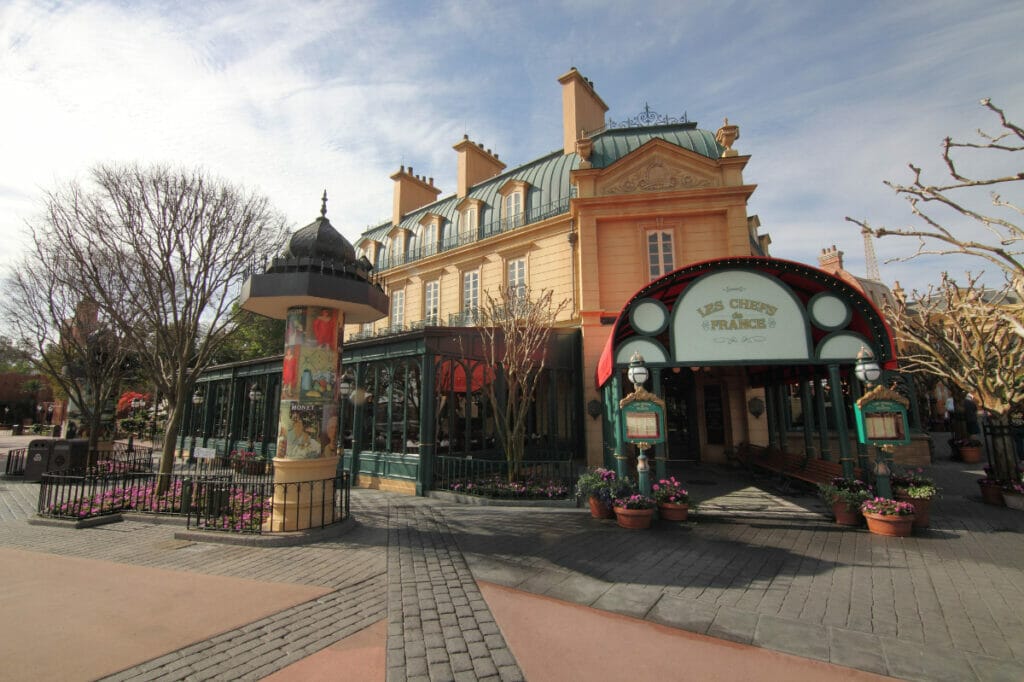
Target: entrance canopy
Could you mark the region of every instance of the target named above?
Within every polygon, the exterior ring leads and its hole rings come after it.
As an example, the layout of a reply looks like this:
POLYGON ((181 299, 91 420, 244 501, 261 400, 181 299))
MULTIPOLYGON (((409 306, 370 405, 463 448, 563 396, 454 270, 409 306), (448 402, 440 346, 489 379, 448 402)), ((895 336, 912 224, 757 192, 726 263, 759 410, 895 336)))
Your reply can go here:
POLYGON ((633 352, 639 352, 649 366, 749 365, 756 375, 757 367, 853 364, 861 348, 865 346, 884 369, 896 369, 896 354, 891 332, 881 313, 862 293, 825 271, 798 262, 764 257, 746 257, 710 260, 677 270, 645 286, 626 303, 617 319, 597 365, 596 385, 600 388, 608 381, 616 367, 626 367, 633 352))

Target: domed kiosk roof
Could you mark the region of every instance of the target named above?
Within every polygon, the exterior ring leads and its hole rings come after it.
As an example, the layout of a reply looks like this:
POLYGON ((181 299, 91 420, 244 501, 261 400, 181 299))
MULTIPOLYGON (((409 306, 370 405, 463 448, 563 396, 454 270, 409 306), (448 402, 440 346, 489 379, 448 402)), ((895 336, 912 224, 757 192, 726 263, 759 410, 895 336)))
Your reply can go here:
POLYGON ((334 228, 326 217, 326 190, 322 198, 321 215, 310 224, 293 233, 283 257, 274 258, 263 274, 250 277, 243 285, 239 301, 242 309, 277 319, 285 319, 289 307, 316 306, 334 308, 344 312, 346 323, 372 322, 386 315, 390 303, 380 285, 370 279, 371 265, 364 259, 357 260, 353 245, 334 228))
POLYGON ((285 258, 310 258, 316 260, 332 261, 336 264, 343 264, 354 263, 356 260, 354 247, 343 235, 334 228, 326 217, 326 206, 327 198, 325 190, 322 200, 321 215, 308 225, 298 230, 292 235, 285 253, 285 258))

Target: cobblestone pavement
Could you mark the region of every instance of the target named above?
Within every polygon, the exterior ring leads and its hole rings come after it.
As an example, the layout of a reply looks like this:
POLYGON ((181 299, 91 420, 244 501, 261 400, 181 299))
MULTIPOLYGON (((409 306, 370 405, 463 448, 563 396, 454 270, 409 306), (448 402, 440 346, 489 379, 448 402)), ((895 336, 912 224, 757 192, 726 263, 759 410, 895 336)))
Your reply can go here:
MULTIPOLYGON (((23 520, 34 511, 37 485, 0 480, 0 546, 202 573, 331 587, 330 594, 119 673, 113 679, 255 679, 329 645, 383 617, 388 618, 387 665, 388 679, 518 679, 523 676, 475 584, 479 579, 696 632, 879 673, 915 680, 1024 680, 1024 514, 982 504, 973 481, 981 475, 980 467, 940 460, 930 469, 945 493, 934 505, 931 528, 902 540, 836 526, 809 513, 730 517, 728 500, 719 500, 685 524, 660 523, 650 532, 628 532, 576 509, 512 508, 454 505, 363 490, 353 492, 353 528, 341 536, 300 547, 244 547, 173 540, 174 526, 139 519, 85 530, 31 526, 23 520)), ((809 508, 796 497, 786 502, 809 508)))

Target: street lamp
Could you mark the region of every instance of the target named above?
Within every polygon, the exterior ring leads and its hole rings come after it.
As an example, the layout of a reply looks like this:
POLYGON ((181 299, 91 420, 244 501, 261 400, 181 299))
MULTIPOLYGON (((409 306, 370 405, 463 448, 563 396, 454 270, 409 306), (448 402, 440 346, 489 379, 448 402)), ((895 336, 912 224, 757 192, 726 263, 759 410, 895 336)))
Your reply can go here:
POLYGON ((639 352, 635 352, 631 358, 627 373, 629 379, 634 385, 634 389, 640 389, 644 383, 649 379, 649 371, 644 364, 644 360, 642 356, 639 352))
POLYGON ((188 460, 188 465, 193 465, 196 461, 194 452, 196 437, 200 429, 194 424, 196 412, 203 403, 204 401, 204 397, 198 386, 192 398, 193 410, 193 429, 192 440, 188 460))
POLYGON ((861 346, 854 368, 855 377, 869 387, 881 377, 881 369, 878 363, 874 360, 873 355, 865 346, 861 346))
MULTIPOLYGON (((880 366, 874 359, 873 353, 863 345, 859 350, 854 368, 854 373, 857 379, 870 389, 873 384, 881 377, 882 371, 880 366)), ((892 494, 890 478, 890 469, 888 465, 886 448, 891 448, 891 446, 876 447, 876 458, 874 470, 876 491, 879 497, 891 498, 892 494)))
POLYGON ((249 447, 250 451, 253 450, 253 442, 254 438, 253 434, 255 425, 255 404, 262 399, 263 395, 258 384, 254 383, 251 387, 248 396, 250 400, 249 431, 249 447))

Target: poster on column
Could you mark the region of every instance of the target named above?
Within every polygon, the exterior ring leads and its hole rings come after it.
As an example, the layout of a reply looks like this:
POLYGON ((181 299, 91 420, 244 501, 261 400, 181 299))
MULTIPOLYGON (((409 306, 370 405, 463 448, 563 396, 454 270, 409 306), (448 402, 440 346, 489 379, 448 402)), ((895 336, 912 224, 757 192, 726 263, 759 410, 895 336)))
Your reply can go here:
POLYGON ((306 318, 304 328, 309 331, 304 334, 299 356, 296 377, 298 384, 296 397, 300 400, 328 401, 334 399, 337 362, 337 310, 313 307, 306 310, 306 318))
POLYGON ((321 418, 322 406, 317 404, 303 404, 294 401, 290 403, 288 424, 284 434, 279 443, 279 451, 283 443, 284 454, 277 455, 292 459, 313 459, 319 457, 322 449, 319 437, 321 430, 321 418))

